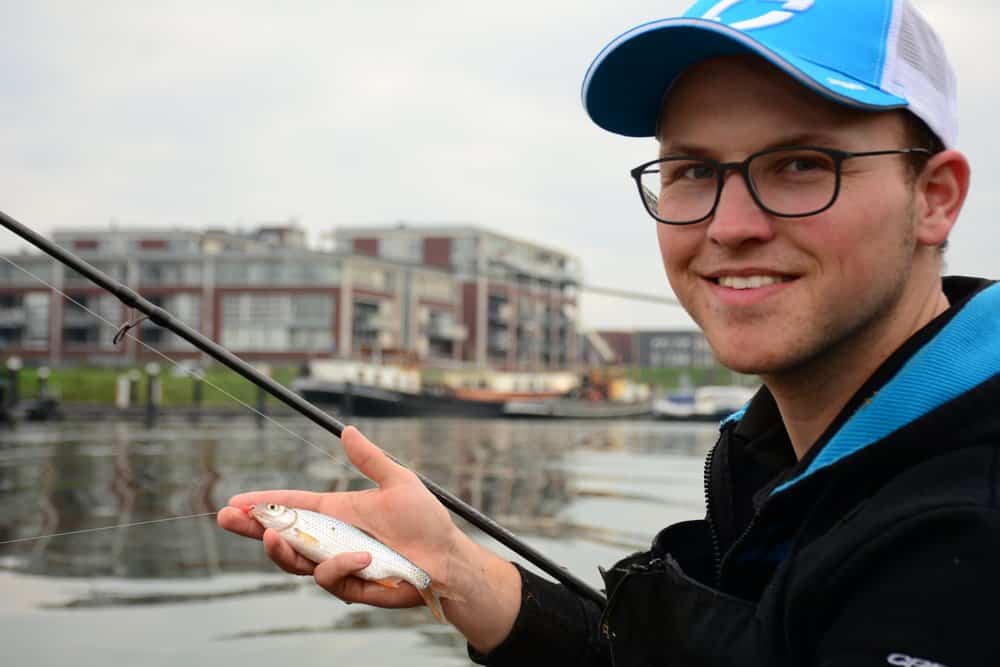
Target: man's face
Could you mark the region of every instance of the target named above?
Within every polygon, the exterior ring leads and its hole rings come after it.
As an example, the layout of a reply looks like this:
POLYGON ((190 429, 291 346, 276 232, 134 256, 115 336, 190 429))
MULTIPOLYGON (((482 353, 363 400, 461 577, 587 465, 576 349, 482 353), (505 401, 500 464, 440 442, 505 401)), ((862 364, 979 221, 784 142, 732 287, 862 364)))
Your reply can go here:
MULTIPOLYGON (((764 212, 756 205, 740 175, 729 171, 717 210, 710 220, 688 226, 657 225, 659 244, 670 283, 680 301, 703 330, 721 363, 740 372, 768 375, 795 370, 840 346, 874 341, 898 309, 906 289, 915 248, 912 188, 903 156, 863 157, 843 162, 841 190, 835 204, 823 213, 803 218, 780 218, 764 212), (733 281, 729 278, 763 276, 767 281, 733 281)), ((736 162, 761 149, 792 145, 814 145, 857 152, 905 147, 904 122, 899 113, 865 114, 840 107, 817 96, 760 61, 744 57, 726 57, 702 63, 685 74, 669 94, 660 126, 661 153, 693 155, 736 162)))

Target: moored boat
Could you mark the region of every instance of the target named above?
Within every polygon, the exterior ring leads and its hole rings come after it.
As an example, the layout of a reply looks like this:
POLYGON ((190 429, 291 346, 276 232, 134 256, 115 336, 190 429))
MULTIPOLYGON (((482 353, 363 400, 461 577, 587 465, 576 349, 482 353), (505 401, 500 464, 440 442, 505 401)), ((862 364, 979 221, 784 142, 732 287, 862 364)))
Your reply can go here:
POLYGON ((310 362, 308 375, 294 380, 291 388, 311 402, 334 408, 338 413, 359 416, 392 417, 455 416, 490 418, 503 417, 505 404, 512 400, 528 402, 561 396, 575 387, 575 377, 568 373, 507 373, 495 371, 447 371, 440 373, 433 385, 425 386, 419 369, 396 365, 346 360, 310 362))
POLYGON ((595 419, 640 418, 652 415, 651 391, 648 385, 630 380, 620 370, 596 369, 588 373, 583 384, 573 395, 533 401, 511 400, 504 407, 504 416, 518 418, 595 419))
POLYGON ((648 400, 629 402, 595 401, 573 398, 557 398, 537 401, 509 401, 503 407, 503 416, 515 418, 602 419, 635 418, 647 417, 652 414, 652 402, 648 400))
POLYGON ((673 393, 653 403, 653 413, 657 419, 677 421, 702 421, 707 422, 720 421, 743 407, 755 393, 757 389, 734 385, 705 386, 673 393))

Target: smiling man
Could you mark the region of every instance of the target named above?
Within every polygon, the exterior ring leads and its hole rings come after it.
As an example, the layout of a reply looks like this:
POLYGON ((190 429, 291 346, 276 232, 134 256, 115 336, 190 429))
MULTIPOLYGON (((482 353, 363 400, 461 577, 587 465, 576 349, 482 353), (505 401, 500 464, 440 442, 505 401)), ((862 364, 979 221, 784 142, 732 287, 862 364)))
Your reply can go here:
MULTIPOLYGON (((603 573, 610 599, 606 610, 473 544, 412 474, 394 464, 353 428, 343 434, 346 453, 381 488, 360 494, 250 493, 232 499, 234 506, 267 500, 322 511, 363 527, 416 562, 454 594, 443 603, 446 617, 468 638, 473 659, 491 665, 907 666, 948 667, 997 664, 996 602, 1000 597, 1000 455, 1000 285, 974 278, 941 278, 942 253, 969 188, 969 165, 958 150, 954 76, 931 26, 904 0, 711 0, 697 3, 682 17, 644 24, 619 36, 599 53, 584 81, 584 105, 596 124, 622 135, 656 137, 660 156, 632 170, 640 200, 656 229, 668 280, 725 366, 762 377, 764 386, 747 407, 725 421, 706 465, 707 517, 665 527, 648 550, 628 557, 603 573)), ((308 574, 341 599, 386 606, 419 605, 419 595, 405 588, 388 590, 351 576, 369 562, 365 554, 344 554, 315 567, 233 507, 225 509, 218 521, 233 532, 263 538, 269 555, 287 571, 308 574)))
POLYGON ((734 55, 710 59, 692 67, 674 82, 659 120, 660 159, 635 171, 654 218, 667 273, 675 293, 705 333, 721 363, 737 371, 760 374, 778 404, 798 457, 804 455, 865 379, 908 338, 949 307, 940 276, 941 251, 967 191, 969 167, 957 151, 930 152, 929 146, 916 146, 919 122, 900 110, 877 113, 846 108, 822 98, 758 58, 734 55), (721 166, 731 159, 733 168, 725 172, 721 166))

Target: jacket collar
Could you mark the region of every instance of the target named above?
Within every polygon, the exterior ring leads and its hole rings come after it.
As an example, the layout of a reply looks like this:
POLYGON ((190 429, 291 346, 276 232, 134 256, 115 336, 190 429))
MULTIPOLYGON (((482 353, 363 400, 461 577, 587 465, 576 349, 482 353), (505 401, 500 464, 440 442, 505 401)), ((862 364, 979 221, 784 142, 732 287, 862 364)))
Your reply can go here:
POLYGON ((814 477, 819 473, 868 449, 900 430, 951 402, 1000 373, 1000 283, 971 278, 944 278, 944 290, 952 306, 917 333, 887 359, 854 396, 802 460, 797 463, 774 400, 766 388, 762 388, 746 407, 723 422, 723 430, 729 429, 737 437, 732 445, 748 449, 755 461, 769 466, 774 474, 773 480, 754 495, 754 505, 759 507, 768 497, 780 495, 814 477))

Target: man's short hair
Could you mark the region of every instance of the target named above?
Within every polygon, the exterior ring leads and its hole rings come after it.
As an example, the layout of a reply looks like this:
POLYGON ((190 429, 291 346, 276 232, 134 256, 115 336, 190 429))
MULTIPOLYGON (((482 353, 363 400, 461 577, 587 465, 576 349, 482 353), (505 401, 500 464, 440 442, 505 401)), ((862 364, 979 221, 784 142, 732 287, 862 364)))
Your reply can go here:
POLYGON ((905 132, 904 139, 906 143, 905 147, 927 148, 931 155, 914 153, 907 155, 909 176, 915 181, 926 166, 931 157, 945 150, 945 146, 941 139, 930 129, 926 123, 911 112, 904 112, 905 132))

